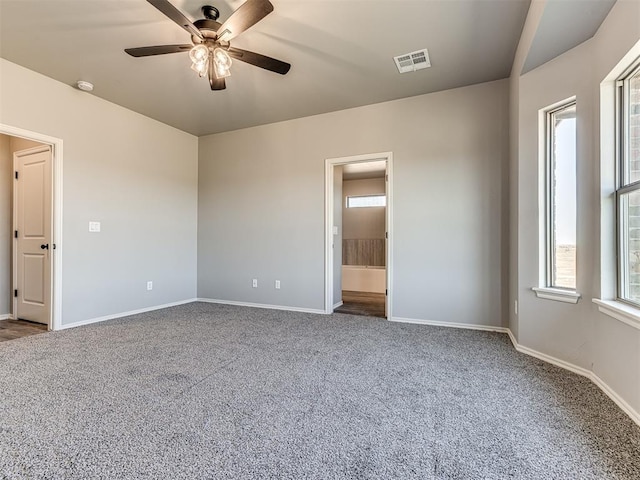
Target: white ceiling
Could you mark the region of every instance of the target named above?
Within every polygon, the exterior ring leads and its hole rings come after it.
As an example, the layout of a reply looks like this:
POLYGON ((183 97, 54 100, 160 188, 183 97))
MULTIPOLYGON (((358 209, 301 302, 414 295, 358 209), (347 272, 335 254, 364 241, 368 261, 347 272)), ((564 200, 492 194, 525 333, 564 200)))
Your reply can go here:
POLYGON ((578 45, 593 36, 617 0, 549 0, 546 5, 521 73, 526 73, 578 45))
MULTIPOLYGON (((11 61, 70 85, 82 79, 95 84, 95 95, 196 135, 215 133, 438 91, 508 77, 530 0, 271 0, 276 10, 232 42, 233 46, 254 51, 292 63, 290 74, 281 76, 235 60, 226 90, 211 92, 206 79, 200 79, 191 69, 187 53, 133 59, 123 52, 124 48, 153 45, 190 43, 188 34, 144 0, 0 0, 0 56, 11 61), (391 57, 423 48, 429 49, 432 68, 400 76, 391 57)), ((241 4, 243 0, 173 0, 174 5, 193 21, 201 17, 200 6, 211 3, 220 10, 222 22, 241 4)))
POLYGON ((347 164, 343 166, 343 180, 353 180, 377 178, 384 178, 386 171, 386 160, 377 160, 372 161, 360 162, 347 164))

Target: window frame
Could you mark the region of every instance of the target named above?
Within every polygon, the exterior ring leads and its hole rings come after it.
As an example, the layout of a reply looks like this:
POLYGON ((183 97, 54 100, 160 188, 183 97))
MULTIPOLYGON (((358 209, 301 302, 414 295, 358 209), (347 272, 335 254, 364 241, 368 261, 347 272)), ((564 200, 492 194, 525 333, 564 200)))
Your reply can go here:
MULTIPOLYGON (((555 258, 555 236, 554 232, 555 216, 553 207, 554 203, 554 180, 553 175, 555 164, 554 148, 555 144, 555 125, 553 119, 555 114, 572 107, 577 110, 577 102, 576 97, 572 97, 552 105, 543 110, 544 118, 544 218, 543 226, 544 230, 544 273, 542 277, 543 288, 556 290, 571 293, 577 292, 577 256, 575 268, 575 287, 567 287, 554 285, 553 273, 556 265, 555 258)), ((577 189, 577 169, 574 173, 577 189)), ((576 152, 576 170, 577 168, 577 150, 576 152)), ((577 124, 576 126, 576 143, 577 141, 577 124)), ((576 238, 577 236, 577 223, 576 225, 576 238)))
POLYGON ((627 237, 624 233, 627 229, 627 221, 625 217, 626 210, 623 206, 623 197, 634 192, 640 192, 640 179, 630 183, 627 178, 629 169, 630 139, 629 133, 631 112, 629 107, 630 89, 630 78, 640 74, 640 58, 637 58, 624 72, 615 83, 615 173, 616 185, 614 194, 615 206, 616 279, 616 300, 640 309, 640 301, 634 301, 627 297, 629 285, 625 281, 629 272, 629 253, 627 237))

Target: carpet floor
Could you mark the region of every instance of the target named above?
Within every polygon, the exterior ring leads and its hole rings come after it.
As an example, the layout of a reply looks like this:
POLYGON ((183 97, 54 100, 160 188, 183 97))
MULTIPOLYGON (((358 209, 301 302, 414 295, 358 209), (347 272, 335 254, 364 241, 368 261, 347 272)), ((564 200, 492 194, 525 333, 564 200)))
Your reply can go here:
POLYGON ((0 479, 304 479, 389 478, 452 479, 640 479, 640 429, 589 380, 516 352, 504 334, 395 323, 337 313, 329 316, 196 303, 93 325, 0 343, 0 479))

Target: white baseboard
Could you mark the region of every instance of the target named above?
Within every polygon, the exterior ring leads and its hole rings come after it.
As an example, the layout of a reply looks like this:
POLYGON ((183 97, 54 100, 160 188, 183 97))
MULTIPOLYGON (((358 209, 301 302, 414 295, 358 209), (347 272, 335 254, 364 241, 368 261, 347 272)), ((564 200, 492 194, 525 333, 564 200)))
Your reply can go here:
POLYGON ((470 324, 454 323, 396 317, 388 319, 394 322, 420 324, 424 325, 489 331, 507 333, 514 347, 517 351, 554 365, 590 379, 595 384, 640 427, 640 414, 635 410, 607 384, 598 376, 592 371, 519 344, 512 332, 509 328, 470 324))
POLYGON ((61 325, 57 330, 62 330, 101 322, 133 315, 139 314, 171 307, 195 302, 197 299, 193 298, 190 299, 164 304, 135 310, 99 317, 61 325))
POLYGON ((520 352, 557 366, 588 378, 597 386, 640 427, 640 414, 636 411, 621 397, 597 375, 590 370, 575 365, 560 359, 521 345, 518 343, 510 329, 506 329, 508 334, 515 349, 520 352))
POLYGON ((337 303, 333 305, 333 310, 334 310, 338 308, 343 305, 343 301, 341 301, 337 302, 337 303))
POLYGON ((201 302, 228 305, 249 307, 256 308, 271 309, 304 313, 321 314, 326 314, 325 310, 296 307, 278 305, 264 304, 224 300, 205 298, 199 298, 195 301, 201 302))
POLYGON ((457 323, 437 321, 396 317, 391 317, 389 321, 401 323, 408 323, 425 325, 443 327, 456 328, 474 330, 487 331, 503 333, 507 333, 507 328, 503 327, 482 325, 461 323, 457 323))
POLYGON ((583 376, 587 377, 591 377, 591 371, 573 364, 530 348, 519 344, 509 328, 507 332, 515 349, 520 352, 557 366, 583 376))
POLYGON ((602 380, 599 376, 592 372, 589 377, 609 398, 610 398, 640 427, 640 413, 636 411, 622 398, 602 380))
POLYGON ((13 319, 13 318, 12 314, 0 314, 0 320, 9 320, 13 319))

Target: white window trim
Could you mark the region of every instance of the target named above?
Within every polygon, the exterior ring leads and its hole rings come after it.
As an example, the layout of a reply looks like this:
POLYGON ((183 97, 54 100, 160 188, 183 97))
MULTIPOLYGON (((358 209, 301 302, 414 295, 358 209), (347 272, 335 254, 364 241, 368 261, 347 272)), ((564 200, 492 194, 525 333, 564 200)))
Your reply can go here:
POLYGON ((601 281, 600 286, 600 298, 593 298, 592 302, 597 305, 600 312, 636 329, 640 329, 640 309, 617 299, 618 289, 617 230, 617 220, 616 203, 614 199, 617 187, 618 175, 617 143, 618 139, 617 131, 617 113, 614 107, 617 103, 617 89, 618 79, 625 76, 640 57, 640 39, 624 56, 604 79, 600 85, 600 179, 601 183, 600 252, 601 281))
POLYGON ((548 287, 533 287, 532 289, 535 293, 538 298, 563 302, 566 303, 576 304, 581 297, 581 295, 574 290, 554 288, 548 287))
POLYGON ((539 167, 538 173, 539 225, 539 275, 538 286, 532 288, 538 298, 576 304, 582 295, 575 289, 566 289, 549 286, 550 278, 550 265, 549 236, 548 199, 549 195, 548 182, 548 159, 549 153, 547 140, 549 135, 548 120, 548 115, 553 112, 572 104, 577 104, 577 96, 572 96, 539 110, 539 119, 538 124, 539 128, 538 141, 539 167))
POLYGON ((620 301, 610 300, 604 300, 595 298, 591 301, 596 304, 600 312, 637 329, 640 330, 640 309, 620 301))
POLYGON ((628 259, 628 251, 623 244, 624 238, 620 231, 624 228, 621 210, 621 204, 622 196, 640 191, 640 181, 631 182, 625 178, 627 150, 627 118, 630 114, 627 103, 622 101, 629 96, 627 80, 632 76, 640 72, 640 61, 637 57, 622 75, 615 80, 615 170, 616 174, 615 193, 615 215, 616 247, 617 251, 616 272, 617 281, 616 290, 616 298, 618 302, 624 305, 628 303, 636 309, 640 308, 640 304, 624 296, 626 290, 625 283, 629 268, 628 259))

